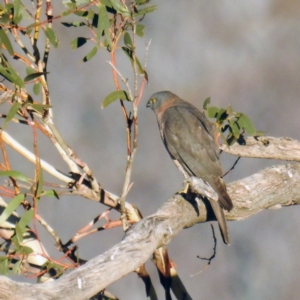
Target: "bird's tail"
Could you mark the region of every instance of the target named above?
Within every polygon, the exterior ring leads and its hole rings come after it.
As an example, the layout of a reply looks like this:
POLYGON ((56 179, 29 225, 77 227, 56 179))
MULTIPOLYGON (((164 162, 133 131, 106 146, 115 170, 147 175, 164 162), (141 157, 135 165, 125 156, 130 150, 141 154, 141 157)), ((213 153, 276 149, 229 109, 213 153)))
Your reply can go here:
POLYGON ((215 181, 216 187, 214 188, 216 192, 217 191, 219 197, 218 201, 221 207, 228 211, 229 211, 233 208, 233 204, 231 199, 227 192, 226 186, 224 181, 220 178, 219 177, 216 183, 215 181))
POLYGON ((230 244, 229 236, 227 226, 225 217, 224 212, 222 208, 218 202, 213 200, 210 200, 210 203, 212 207, 213 211, 218 222, 218 223, 222 237, 225 244, 230 244))

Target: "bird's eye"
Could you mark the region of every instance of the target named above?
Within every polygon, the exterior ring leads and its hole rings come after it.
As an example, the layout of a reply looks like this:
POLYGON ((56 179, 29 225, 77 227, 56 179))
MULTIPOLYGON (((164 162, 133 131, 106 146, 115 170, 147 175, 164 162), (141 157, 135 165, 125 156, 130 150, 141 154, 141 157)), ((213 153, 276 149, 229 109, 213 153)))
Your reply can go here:
POLYGON ((155 98, 150 99, 152 100, 152 103, 154 103, 158 100, 155 98))

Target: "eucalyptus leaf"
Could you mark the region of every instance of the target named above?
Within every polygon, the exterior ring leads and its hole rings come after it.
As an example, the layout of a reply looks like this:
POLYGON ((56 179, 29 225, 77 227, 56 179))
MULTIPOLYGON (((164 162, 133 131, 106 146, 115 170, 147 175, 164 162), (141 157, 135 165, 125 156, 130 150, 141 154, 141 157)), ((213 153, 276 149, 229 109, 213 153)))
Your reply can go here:
POLYGON ((102 3, 98 4, 99 11, 99 15, 97 27, 97 39, 99 42, 105 30, 109 28, 109 21, 108 14, 106 8, 102 3))
POLYGON ((212 118, 216 118, 219 112, 219 108, 212 106, 207 108, 207 113, 208 117, 212 118))
POLYGON ((86 43, 88 39, 84 37, 79 37, 77 38, 72 41, 71 41, 70 45, 71 43, 71 47, 72 49, 76 49, 82 46, 86 43))
POLYGON ((144 37, 145 26, 141 24, 137 24, 136 27, 136 34, 140 37, 144 37))
POLYGON ((122 5, 122 2, 118 0, 111 0, 111 3, 113 7, 117 12, 118 13, 124 16, 125 17, 130 17, 130 13, 128 9, 125 5, 122 5))
POLYGON ((41 84, 38 82, 36 82, 33 87, 33 91, 35 95, 39 95, 41 90, 41 84))
POLYGON ((223 122, 228 116, 228 115, 225 109, 224 108, 220 108, 217 116, 217 122, 223 122))
POLYGON ((43 191, 41 195, 43 196, 54 197, 58 199, 59 199, 59 197, 56 191, 53 189, 54 190, 49 190, 43 191))
POLYGON ((147 6, 149 7, 144 7, 146 8, 139 10, 136 14, 135 12, 135 16, 139 16, 144 15, 148 13, 150 13, 156 10, 157 8, 157 6, 147 6))
POLYGON ((94 46, 90 52, 83 58, 83 62, 87 62, 88 61, 96 54, 98 50, 98 46, 94 46))
POLYGON ((24 200, 25 196, 25 195, 21 193, 17 195, 10 201, 10 202, 4 210, 0 216, 0 226, 5 222, 16 209, 21 203, 24 200))
MULTIPOLYGON (((22 105, 18 102, 15 102, 11 107, 5 119, 3 127, 4 129, 6 128, 8 123, 12 120, 18 111, 21 106, 22 105)), ((7 172, 13 172, 11 171, 4 171, 7 172)), ((0 176, 1 174, 2 173, 4 172, 0 172, 0 176)))
POLYGON ((33 80, 43 75, 49 74, 49 72, 35 72, 37 73, 32 73, 28 75, 24 78, 24 82, 28 82, 33 80))
POLYGON ((53 29, 49 27, 47 27, 44 31, 46 36, 52 45, 56 48, 58 47, 58 39, 53 29))
POLYGON ((230 119, 229 120, 229 125, 233 134, 234 137, 238 139, 241 133, 240 132, 240 128, 237 123, 236 120, 230 119))
POLYGON ((22 272, 21 271, 20 266, 22 262, 22 260, 16 260, 13 265, 12 272, 14 273, 12 274, 21 275, 22 272))
POLYGON ((252 122, 248 116, 244 114, 241 114, 240 118, 237 121, 238 124, 240 128, 244 128, 246 133, 251 136, 255 135, 256 134, 256 130, 252 122))
POLYGON ((3 275, 7 276, 9 273, 9 261, 7 256, 1 256, 0 259, 0 274, 3 275))
POLYGON ((25 182, 29 182, 28 177, 24 174, 20 172, 11 170, 9 171, 0 171, 0 176, 4 176, 11 177, 15 179, 20 180, 25 182))
POLYGON ((13 55, 14 53, 12 45, 5 31, 0 27, 0 44, 3 44, 6 48, 10 55, 13 55))
POLYGON ((133 47, 132 39, 131 38, 128 32, 125 32, 124 37, 124 43, 128 48, 132 49, 133 47))
POLYGON ((203 105, 203 109, 206 110, 207 110, 208 103, 209 105, 210 103, 211 98, 209 97, 205 99, 203 105))
POLYGON ((109 94, 103 101, 101 107, 102 109, 109 105, 110 104, 118 99, 125 100, 131 101, 130 100, 126 92, 122 90, 120 91, 115 91, 109 94))
POLYGON ((34 211, 32 208, 28 210, 24 212, 24 213, 20 219, 20 220, 17 225, 19 226, 23 233, 24 232, 28 229, 27 228, 28 224, 33 220, 34 216, 34 211))

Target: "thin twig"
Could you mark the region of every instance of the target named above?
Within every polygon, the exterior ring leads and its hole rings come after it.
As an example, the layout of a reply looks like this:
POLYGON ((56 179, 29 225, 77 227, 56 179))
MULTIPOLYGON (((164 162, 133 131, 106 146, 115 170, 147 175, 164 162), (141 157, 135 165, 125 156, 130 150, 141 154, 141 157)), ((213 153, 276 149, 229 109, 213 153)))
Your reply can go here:
POLYGON ((200 271, 196 273, 191 275, 191 277, 193 277, 200 274, 205 271, 206 271, 209 266, 214 258, 216 257, 216 253, 217 241, 215 234, 214 228, 212 222, 210 222, 210 224, 212 231, 213 239, 214 241, 213 254, 211 255, 212 256, 208 258, 200 257, 198 254, 197 258, 207 261, 207 265, 200 271))

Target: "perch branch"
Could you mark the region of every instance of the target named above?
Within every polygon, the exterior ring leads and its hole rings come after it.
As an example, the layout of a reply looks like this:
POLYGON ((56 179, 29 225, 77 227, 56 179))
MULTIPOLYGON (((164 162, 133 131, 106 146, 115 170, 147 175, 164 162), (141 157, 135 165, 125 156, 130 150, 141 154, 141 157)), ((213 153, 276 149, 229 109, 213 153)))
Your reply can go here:
MULTIPOLYGON (((3 276, 0 277, 0 299, 11 299, 15 300, 22 299, 44 299, 88 299, 109 285, 136 269, 146 261, 158 247, 166 245, 184 228, 190 227, 197 223, 205 222, 209 220, 204 202, 197 198, 192 200, 193 205, 180 195, 174 195, 170 200, 163 204, 156 213, 145 218, 128 230, 124 239, 119 243, 104 253, 92 259, 85 264, 55 281, 41 284, 32 284, 15 282, 3 276)), ((251 176, 228 185, 228 191, 234 203, 234 209, 230 212, 226 212, 226 220, 240 220, 251 216, 265 209, 300 204, 300 163, 289 164, 271 167, 261 171, 251 176)))
POLYGON ((245 144, 241 145, 241 144, 236 143, 228 148, 226 145, 221 145, 220 148, 225 152, 233 155, 245 157, 260 158, 273 159, 291 161, 300 161, 300 142, 296 140, 290 138, 284 137, 278 138, 267 136, 260 137, 249 137, 245 139, 245 144))

